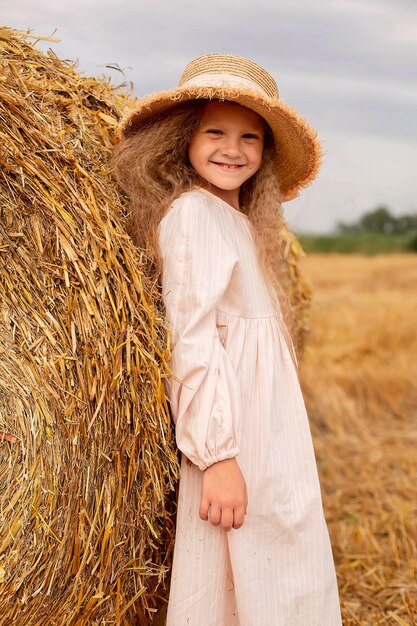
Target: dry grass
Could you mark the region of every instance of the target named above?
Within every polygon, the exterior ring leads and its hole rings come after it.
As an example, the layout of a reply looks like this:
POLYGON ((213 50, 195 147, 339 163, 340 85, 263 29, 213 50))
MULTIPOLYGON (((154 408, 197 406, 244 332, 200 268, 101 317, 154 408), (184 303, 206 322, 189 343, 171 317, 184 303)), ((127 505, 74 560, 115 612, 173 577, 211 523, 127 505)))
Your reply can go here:
POLYGON ((162 382, 167 373, 166 335, 158 306, 158 289, 147 273, 147 257, 131 243, 124 229, 125 203, 112 178, 109 162, 117 122, 131 102, 129 96, 98 80, 78 75, 72 64, 40 52, 28 40, 5 28, 0 29, 0 160, 0 432, 5 435, 0 442, 0 624, 20 626, 147 625, 163 590, 159 586, 168 574, 174 536, 170 505, 179 468, 162 382))
POLYGON ((334 255, 311 255, 303 260, 303 270, 313 283, 314 295, 311 317, 311 329, 302 366, 302 383, 310 415, 321 476, 325 509, 334 548, 345 626, 372 626, 390 624, 417 625, 417 357, 417 255, 392 255, 371 257, 334 255))

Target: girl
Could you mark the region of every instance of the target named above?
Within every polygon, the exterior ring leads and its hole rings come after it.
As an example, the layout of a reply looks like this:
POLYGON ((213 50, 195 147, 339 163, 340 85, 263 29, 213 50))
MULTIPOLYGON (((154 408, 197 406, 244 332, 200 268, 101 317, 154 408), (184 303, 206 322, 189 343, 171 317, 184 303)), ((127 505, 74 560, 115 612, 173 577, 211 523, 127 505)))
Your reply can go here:
POLYGON ((187 65, 177 89, 143 98, 122 123, 114 161, 117 178, 132 200, 132 235, 139 246, 146 247, 161 277, 167 324, 171 332, 171 371, 167 392, 176 428, 176 441, 182 454, 176 537, 166 626, 337 626, 341 624, 337 587, 329 538, 322 508, 320 490, 307 415, 297 375, 297 362, 291 338, 293 315, 287 293, 287 276, 278 246, 283 221, 281 202, 294 196, 317 174, 320 152, 316 136, 303 119, 280 101, 274 79, 255 63, 236 56, 217 54, 200 57, 187 65))

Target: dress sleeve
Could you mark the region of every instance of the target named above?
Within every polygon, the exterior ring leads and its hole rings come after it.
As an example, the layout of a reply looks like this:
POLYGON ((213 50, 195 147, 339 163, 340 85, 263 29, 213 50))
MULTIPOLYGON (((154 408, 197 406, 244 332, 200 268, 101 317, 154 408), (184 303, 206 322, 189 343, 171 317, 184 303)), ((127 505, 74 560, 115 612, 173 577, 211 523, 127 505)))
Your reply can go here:
POLYGON ((171 349, 169 364, 172 374, 167 381, 167 394, 176 428, 176 440, 178 447, 188 459, 202 470, 219 461, 237 456, 239 452, 240 391, 237 377, 218 335, 215 310, 230 281, 233 270, 238 261, 237 256, 225 240, 218 220, 213 210, 204 200, 195 196, 178 198, 160 223, 158 234, 162 259, 162 286, 167 325, 170 331, 171 349))

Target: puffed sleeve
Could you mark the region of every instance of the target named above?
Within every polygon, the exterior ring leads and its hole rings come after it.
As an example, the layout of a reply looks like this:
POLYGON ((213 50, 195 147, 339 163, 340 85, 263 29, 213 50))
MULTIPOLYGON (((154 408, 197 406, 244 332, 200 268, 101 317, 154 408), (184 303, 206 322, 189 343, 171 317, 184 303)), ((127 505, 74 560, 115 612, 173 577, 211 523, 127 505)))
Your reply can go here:
POLYGON ((178 447, 188 459, 202 470, 219 461, 237 456, 239 452, 240 391, 237 377, 219 337, 216 322, 215 310, 229 284, 233 270, 239 260, 225 239, 213 208, 208 205, 204 198, 194 194, 184 194, 175 201, 160 223, 158 233, 162 259, 162 287, 167 325, 170 331, 171 342, 170 367, 172 374, 167 381, 167 394, 176 428, 176 440, 178 447))

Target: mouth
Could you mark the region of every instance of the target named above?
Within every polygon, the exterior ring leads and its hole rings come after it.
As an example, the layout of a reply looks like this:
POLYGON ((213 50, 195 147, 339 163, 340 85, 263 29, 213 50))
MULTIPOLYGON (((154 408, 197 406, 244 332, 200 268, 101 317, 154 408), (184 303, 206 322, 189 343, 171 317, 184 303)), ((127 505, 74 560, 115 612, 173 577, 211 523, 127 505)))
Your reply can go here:
POLYGON ((212 164, 221 169, 227 171, 235 172, 240 170, 245 165, 243 164, 227 164, 227 163, 211 161, 212 164))

